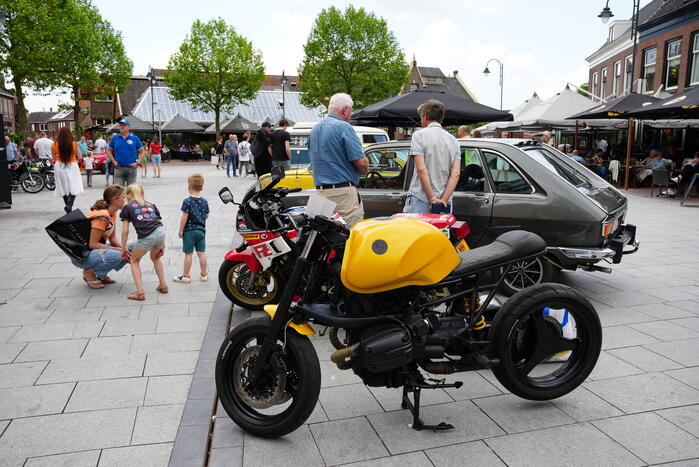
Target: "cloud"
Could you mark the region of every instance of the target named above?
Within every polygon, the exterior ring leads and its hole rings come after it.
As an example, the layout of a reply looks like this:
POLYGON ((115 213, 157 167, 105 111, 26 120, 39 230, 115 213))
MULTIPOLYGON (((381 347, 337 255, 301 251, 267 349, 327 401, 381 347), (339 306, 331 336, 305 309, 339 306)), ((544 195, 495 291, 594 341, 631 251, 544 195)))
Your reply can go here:
POLYGON ((464 7, 470 12, 478 14, 496 14, 504 12, 507 8, 507 0, 463 0, 464 7))
POLYGON ((267 74, 281 74, 282 70, 289 74, 295 74, 303 56, 303 47, 310 33, 315 16, 307 15, 299 13, 279 10, 274 10, 271 14, 271 22, 269 29, 273 40, 267 42, 268 46, 262 51, 267 74))

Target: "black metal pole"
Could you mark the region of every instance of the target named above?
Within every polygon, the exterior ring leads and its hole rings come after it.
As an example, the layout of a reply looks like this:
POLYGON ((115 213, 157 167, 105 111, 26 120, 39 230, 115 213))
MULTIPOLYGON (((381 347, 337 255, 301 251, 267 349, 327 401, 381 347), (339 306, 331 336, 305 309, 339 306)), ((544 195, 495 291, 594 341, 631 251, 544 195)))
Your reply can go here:
POLYGON ((7 209, 11 208, 12 200, 9 176, 9 170, 7 162, 7 157, 4 133, 4 122, 3 115, 0 113, 0 190, 0 209, 7 209))
MULTIPOLYGON (((640 5, 640 0, 633 0, 634 5, 633 9, 632 26, 632 37, 633 47, 631 67, 631 82, 629 85, 628 93, 632 92, 634 77, 635 66, 638 40, 637 41, 638 33, 638 20, 640 5)), ((641 89, 641 94, 643 91, 641 89)))
POLYGON ((154 98, 153 94, 154 76, 153 72, 151 67, 150 87, 151 101, 151 107, 152 127, 153 137, 155 137, 155 133, 154 114, 154 98))

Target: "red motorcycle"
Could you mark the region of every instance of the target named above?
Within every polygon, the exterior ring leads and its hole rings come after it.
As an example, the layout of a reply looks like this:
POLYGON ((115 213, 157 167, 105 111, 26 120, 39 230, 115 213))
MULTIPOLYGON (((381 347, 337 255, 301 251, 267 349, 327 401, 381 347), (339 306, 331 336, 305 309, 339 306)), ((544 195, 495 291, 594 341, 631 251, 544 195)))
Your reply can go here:
MULTIPOLYGON (((262 310, 266 304, 277 304, 283 288, 291 274, 295 262, 300 253, 297 247, 300 224, 306 222, 304 207, 287 208, 282 201, 290 193, 299 192, 301 188, 274 188, 278 181, 273 180, 263 188, 260 184, 253 185, 245 195, 241 203, 235 203, 232 193, 226 186, 219 191, 219 196, 224 204, 232 203, 238 205, 239 209, 236 218, 236 230, 243 238, 243 243, 226 254, 219 270, 219 284, 223 292, 232 303, 250 310, 262 310)), ((467 251, 468 247, 464 239, 471 232, 466 222, 458 221, 452 214, 416 214, 400 213, 391 217, 412 217, 428 222, 444 232, 450 239, 458 251, 467 251)), ((333 283, 330 276, 327 283, 320 288, 328 293, 328 301, 332 300, 333 283)), ((334 220, 342 219, 335 215, 334 220)))

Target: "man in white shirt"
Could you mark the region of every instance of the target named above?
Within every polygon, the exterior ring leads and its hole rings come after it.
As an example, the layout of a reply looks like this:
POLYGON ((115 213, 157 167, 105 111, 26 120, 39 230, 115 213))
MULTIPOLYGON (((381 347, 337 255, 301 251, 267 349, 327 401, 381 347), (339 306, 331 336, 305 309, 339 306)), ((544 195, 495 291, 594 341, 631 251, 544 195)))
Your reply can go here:
POLYGON ((53 157, 51 152, 51 148, 53 144, 52 140, 48 138, 46 133, 42 131, 39 135, 40 137, 34 143, 34 149, 36 153, 38 158, 47 158, 52 159, 53 157))
POLYGON ((605 139, 601 138, 600 137, 597 141, 597 149, 601 149, 605 155, 607 153, 608 145, 607 141, 605 139))

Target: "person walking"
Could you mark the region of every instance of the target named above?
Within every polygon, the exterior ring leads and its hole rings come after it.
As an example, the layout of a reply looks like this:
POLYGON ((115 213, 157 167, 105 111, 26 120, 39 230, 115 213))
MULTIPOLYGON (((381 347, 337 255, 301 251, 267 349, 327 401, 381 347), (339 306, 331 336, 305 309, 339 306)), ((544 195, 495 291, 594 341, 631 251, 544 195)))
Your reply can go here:
POLYGON ((87 186, 92 188, 92 174, 94 167, 94 160, 92 156, 92 152, 88 151, 84 157, 82 158, 83 164, 86 174, 87 186))
POLYGON ((187 180, 189 196, 183 200, 181 208, 182 214, 178 234, 183 240, 183 246, 182 250, 185 255, 182 274, 175 277, 173 282, 184 283, 191 283, 190 273, 194 251, 196 250, 200 265, 200 280, 204 282, 208 281, 205 232, 207 219, 210 211, 207 200, 202 195, 205 178, 200 174, 192 174, 187 180))
POLYGON ((151 163, 152 163, 153 173, 154 178, 160 178, 161 174, 161 165, 162 161, 161 154, 161 146, 159 141, 157 137, 154 137, 152 142, 149 144, 151 163))
POLYGON ((78 162, 80 155, 78 146, 74 139, 69 127, 62 127, 59 131, 57 139, 53 144, 51 150, 56 163, 54 167, 54 174, 56 187, 54 194, 63 198, 65 205, 64 207, 66 214, 72 211, 74 201, 77 195, 83 193, 83 188, 82 179, 78 162))
POLYGON ((88 146, 85 136, 82 136, 78 142, 78 147, 80 151, 80 157, 81 159, 88 155, 87 154, 87 153, 89 149, 88 146))
POLYGON ((279 122, 279 127, 270 133, 270 139, 272 151, 272 162, 273 166, 280 166, 287 170, 291 170, 290 135, 286 130, 288 127, 288 121, 283 118, 279 122))
POLYGON ((39 133, 39 139, 36 140, 33 147, 37 158, 52 158, 52 151, 53 141, 47 137, 47 133, 43 131, 39 133))
POLYGON ((20 154, 17 145, 13 142, 12 142, 9 136, 5 136, 5 147, 7 162, 13 162, 17 159, 20 154))
POLYGON ((441 126, 445 111, 445 105, 437 100, 431 99, 417 107, 423 129, 416 131, 412 137, 409 155, 413 158, 415 167, 403 212, 412 213, 434 213, 451 212, 451 196, 460 178, 460 149, 458 141, 441 126))
POLYGON ((218 157, 218 161, 216 165, 216 169, 220 169, 223 159, 224 147, 223 136, 219 136, 217 140, 217 142, 214 149, 214 154, 218 157))
POLYGON ((230 172, 231 164, 233 167, 233 177, 236 177, 236 171, 238 151, 238 147, 237 136, 231 133, 228 140, 224 145, 224 153, 226 157, 226 172, 228 177, 230 178, 230 172))
POLYGON ((107 154, 111 162, 115 166, 114 177, 114 183, 125 187, 135 183, 137 175, 138 159, 139 153, 143 153, 144 149, 140 139, 136 136, 130 133, 130 122, 123 118, 119 123, 120 132, 112 137, 107 148, 107 154))
POLYGON ((252 150, 252 139, 253 139, 251 131, 250 132, 249 130, 244 132, 243 139, 246 140, 250 145, 250 170, 252 175, 255 175, 255 167, 254 156, 252 150))
POLYGON ((363 220, 364 212, 360 196, 357 187, 361 175, 368 173, 368 161, 363 152, 361 143, 357 134, 349 123, 352 113, 353 102, 349 94, 339 93, 331 96, 328 107, 328 115, 312 129, 308 139, 308 150, 313 169, 313 178, 318 194, 336 203, 336 212, 351 226, 363 220))
POLYGON ((245 167, 245 176, 248 176, 251 172, 249 166, 251 158, 251 153, 248 133, 243 135, 243 141, 240 142, 239 147, 239 173, 242 177, 243 169, 245 167))
POLYGON ((272 163, 271 156, 271 152, 269 136, 274 126, 269 122, 265 121, 260 128, 251 144, 251 149, 254 160, 255 171, 258 178, 263 175, 271 172, 272 163))
POLYGON ((147 178, 147 171, 149 159, 150 144, 150 140, 146 140, 145 144, 143 146, 143 150, 140 155, 139 163, 141 170, 142 175, 140 176, 143 178, 147 178))

